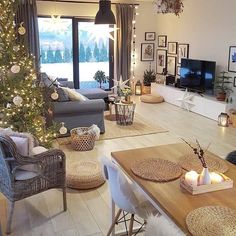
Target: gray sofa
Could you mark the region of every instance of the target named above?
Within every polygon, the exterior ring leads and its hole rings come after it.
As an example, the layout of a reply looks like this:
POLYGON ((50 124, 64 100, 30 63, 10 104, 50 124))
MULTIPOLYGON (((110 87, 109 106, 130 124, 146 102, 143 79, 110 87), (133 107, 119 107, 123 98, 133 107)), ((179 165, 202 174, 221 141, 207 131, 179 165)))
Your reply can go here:
POLYGON ((88 127, 92 125, 92 124, 96 124, 100 129, 101 133, 105 133, 104 116, 105 104, 104 99, 108 96, 106 92, 100 89, 88 89, 82 90, 76 90, 82 94, 86 97, 86 101, 75 101, 57 102, 53 102, 53 120, 56 122, 64 122, 68 130, 78 127, 88 127))

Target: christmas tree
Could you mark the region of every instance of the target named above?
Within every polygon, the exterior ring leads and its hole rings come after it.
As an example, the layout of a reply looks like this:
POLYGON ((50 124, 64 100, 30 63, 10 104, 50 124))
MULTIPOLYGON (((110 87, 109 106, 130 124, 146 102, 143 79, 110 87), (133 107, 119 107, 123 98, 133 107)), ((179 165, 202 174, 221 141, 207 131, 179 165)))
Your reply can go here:
POLYGON ((10 127, 15 131, 32 133, 36 137, 41 145, 48 147, 50 147, 53 139, 56 135, 55 131, 55 127, 46 127, 45 117, 49 108, 43 98, 43 88, 40 87, 37 78, 37 74, 34 68, 34 60, 33 56, 29 54, 24 46, 22 37, 27 32, 22 22, 20 25, 15 25, 14 20, 18 2, 14 0, 1 1, 0 2, 0 85, 0 127, 10 127))

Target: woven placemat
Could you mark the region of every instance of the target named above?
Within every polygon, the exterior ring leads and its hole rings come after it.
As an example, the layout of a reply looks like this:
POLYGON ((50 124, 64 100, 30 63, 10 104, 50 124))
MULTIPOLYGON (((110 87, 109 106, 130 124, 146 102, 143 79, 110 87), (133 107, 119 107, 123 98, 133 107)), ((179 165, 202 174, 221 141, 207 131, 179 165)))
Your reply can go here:
MULTIPOLYGON (((203 168, 200 161, 196 155, 190 154, 182 157, 179 163, 183 169, 184 169, 188 171, 193 170, 199 173, 201 173, 201 172, 203 168)), ((226 162, 225 161, 213 156, 211 156, 208 154, 206 154, 205 159, 208 168, 212 173, 212 171, 221 173, 225 173, 228 169, 228 166, 226 162)))
POLYGON ((189 213, 186 218, 186 222, 188 229, 193 236, 235 236, 236 234, 236 210, 231 209, 226 207, 216 206, 209 206, 205 207, 202 207, 194 210, 189 213))
POLYGON ((182 172, 181 167, 177 164, 170 161, 156 158, 155 159, 151 158, 153 159, 147 159, 139 162, 135 162, 131 167, 132 172, 136 175, 144 179, 154 181, 161 182, 165 182, 170 181, 176 179, 181 176, 182 172))

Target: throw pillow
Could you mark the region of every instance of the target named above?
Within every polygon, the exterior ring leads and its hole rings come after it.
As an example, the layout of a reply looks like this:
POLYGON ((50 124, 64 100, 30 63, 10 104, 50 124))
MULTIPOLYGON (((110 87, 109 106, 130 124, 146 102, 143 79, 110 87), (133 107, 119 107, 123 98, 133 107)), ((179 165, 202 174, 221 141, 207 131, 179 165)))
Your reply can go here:
POLYGON ((21 154, 23 156, 28 156, 29 151, 28 148, 28 138, 21 137, 11 136, 10 137, 16 145, 17 149, 20 155, 21 154))
POLYGON ((87 99, 86 97, 72 89, 66 87, 62 87, 62 89, 66 92, 69 97, 71 101, 86 101, 87 99))

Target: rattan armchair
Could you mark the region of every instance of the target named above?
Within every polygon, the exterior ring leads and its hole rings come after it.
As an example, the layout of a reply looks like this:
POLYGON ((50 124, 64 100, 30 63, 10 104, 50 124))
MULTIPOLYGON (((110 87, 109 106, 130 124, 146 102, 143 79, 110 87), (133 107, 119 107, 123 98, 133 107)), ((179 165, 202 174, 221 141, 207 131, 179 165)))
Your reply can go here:
POLYGON ((65 165, 65 154, 61 150, 57 149, 53 149, 36 155, 32 157, 26 157, 19 154, 15 144, 10 137, 6 135, 0 134, 0 192, 2 192, 9 201, 9 210, 6 231, 7 234, 11 233, 11 225, 13 214, 14 206, 14 202, 31 196, 47 190, 53 188, 61 188, 63 191, 63 201, 64 211, 67 211, 66 194, 65 165), (34 169, 30 171, 23 168, 25 167, 34 169))

